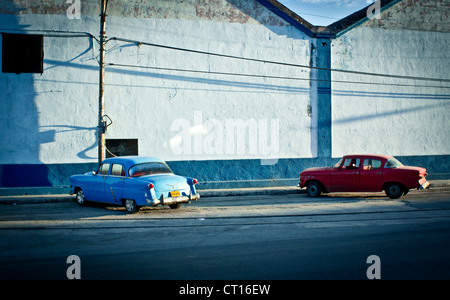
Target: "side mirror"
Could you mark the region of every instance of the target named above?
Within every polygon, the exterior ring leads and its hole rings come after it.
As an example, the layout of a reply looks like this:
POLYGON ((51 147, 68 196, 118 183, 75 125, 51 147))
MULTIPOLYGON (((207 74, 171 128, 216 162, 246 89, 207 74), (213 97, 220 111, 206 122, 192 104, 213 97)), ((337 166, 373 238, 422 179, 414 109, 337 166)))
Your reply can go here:
POLYGON ((97 174, 95 173, 97 172, 93 171, 90 173, 94 176, 97 174))

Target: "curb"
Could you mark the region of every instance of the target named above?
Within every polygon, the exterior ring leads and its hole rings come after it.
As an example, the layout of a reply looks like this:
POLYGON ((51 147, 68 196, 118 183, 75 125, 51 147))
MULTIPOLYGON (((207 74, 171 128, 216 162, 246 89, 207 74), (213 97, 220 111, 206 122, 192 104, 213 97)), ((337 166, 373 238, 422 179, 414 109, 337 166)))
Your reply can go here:
MULTIPOLYGON (((241 196, 273 195, 302 194, 306 193, 306 189, 301 189, 296 186, 286 186, 282 187, 252 188, 226 189, 212 189, 198 190, 202 198, 222 197, 241 196)), ((67 203, 75 200, 75 196, 67 194, 50 194, 48 195, 28 195, 6 196, 0 196, 0 205, 32 204, 43 203, 67 203)), ((431 188, 436 187, 450 187, 450 180, 430 180, 431 188)))
MULTIPOLYGON (((201 196, 200 200, 204 198, 221 197, 241 196, 258 195, 274 195, 297 194, 305 193, 305 190, 302 190, 297 187, 282 187, 278 188, 253 188, 209 190, 198 190, 201 196)), ((0 196, 0 205, 4 204, 6 205, 27 204, 50 203, 67 203, 75 200, 75 196, 67 194, 52 194, 50 195, 31 195, 9 196, 0 196)))

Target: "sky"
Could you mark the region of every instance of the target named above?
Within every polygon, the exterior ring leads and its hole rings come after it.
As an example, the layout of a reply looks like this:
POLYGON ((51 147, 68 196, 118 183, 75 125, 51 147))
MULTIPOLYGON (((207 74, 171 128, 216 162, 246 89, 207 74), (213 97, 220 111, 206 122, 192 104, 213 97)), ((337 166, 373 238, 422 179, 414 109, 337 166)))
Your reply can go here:
POLYGON ((368 0, 277 0, 282 4, 313 25, 320 26, 326 26, 335 22, 369 5, 376 1, 368 0))

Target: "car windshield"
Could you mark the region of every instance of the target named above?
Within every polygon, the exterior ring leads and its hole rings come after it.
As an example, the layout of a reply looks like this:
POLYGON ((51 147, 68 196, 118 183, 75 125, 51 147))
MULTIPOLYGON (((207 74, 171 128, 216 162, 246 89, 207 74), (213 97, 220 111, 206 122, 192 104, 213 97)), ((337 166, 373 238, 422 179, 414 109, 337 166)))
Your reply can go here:
POLYGON ((165 163, 159 162, 151 162, 147 163, 137 164, 129 169, 129 176, 132 177, 136 177, 148 175, 159 174, 171 174, 173 173, 169 167, 165 163))
POLYGON ((342 158, 332 167, 335 168, 339 168, 341 164, 343 159, 342 158))
POLYGON ((394 157, 390 157, 387 161, 385 165, 385 168, 396 168, 402 166, 403 166, 403 164, 395 158, 394 157))

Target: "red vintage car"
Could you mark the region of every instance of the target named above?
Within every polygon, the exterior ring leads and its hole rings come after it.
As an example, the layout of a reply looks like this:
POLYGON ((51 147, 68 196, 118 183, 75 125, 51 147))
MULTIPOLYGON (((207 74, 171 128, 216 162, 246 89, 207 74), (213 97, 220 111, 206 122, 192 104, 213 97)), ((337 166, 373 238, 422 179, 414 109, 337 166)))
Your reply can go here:
POLYGON ((337 164, 332 167, 310 168, 305 170, 300 173, 300 188, 306 187, 308 195, 312 197, 317 197, 323 192, 378 192, 384 190, 387 196, 392 199, 396 199, 407 194, 410 189, 424 189, 428 187, 430 183, 426 180, 427 173, 425 168, 405 166, 392 156, 382 155, 363 155, 348 155, 343 157, 337 164))

